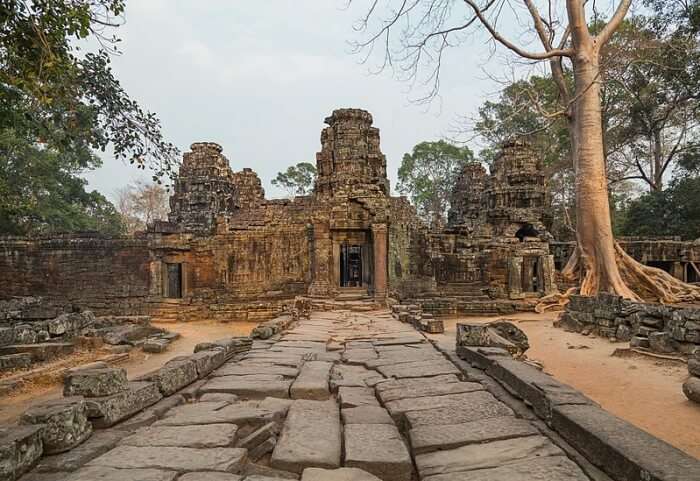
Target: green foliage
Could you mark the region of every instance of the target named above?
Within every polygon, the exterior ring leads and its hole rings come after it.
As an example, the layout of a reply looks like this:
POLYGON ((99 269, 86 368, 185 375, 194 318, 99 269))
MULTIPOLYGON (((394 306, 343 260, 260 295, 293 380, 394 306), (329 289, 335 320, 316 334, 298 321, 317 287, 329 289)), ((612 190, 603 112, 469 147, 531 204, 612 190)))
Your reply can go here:
POLYGON ((684 239, 689 240, 700 238, 700 177, 688 177, 674 180, 665 191, 648 193, 629 203, 624 215, 624 223, 621 228, 621 234, 632 236, 680 236, 684 239))
POLYGON ((441 140, 436 142, 423 142, 416 145, 410 153, 405 153, 398 174, 399 182, 397 188, 399 192, 409 196, 416 207, 420 215, 427 219, 436 214, 444 218, 449 205, 449 200, 452 189, 463 166, 476 161, 472 152, 467 146, 461 147, 441 140))
POLYGON ((290 195, 307 195, 312 192, 316 175, 316 169, 313 164, 306 162, 302 162, 290 167, 284 172, 278 172, 276 178, 271 181, 272 185, 283 188, 288 191, 290 195))
POLYGON ((109 51, 115 51, 118 38, 105 36, 108 30, 119 25, 119 17, 124 11, 124 0, 87 0, 57 1, 0 0, 0 188, 4 194, 0 204, 0 230, 17 234, 52 231, 95 229, 113 233, 123 231, 115 219, 114 207, 100 194, 86 192, 80 174, 101 164, 94 151, 104 151, 110 144, 117 159, 126 160, 144 169, 148 166, 154 170, 154 180, 173 175, 178 161, 177 148, 163 140, 158 119, 151 113, 144 111, 127 95, 111 71, 109 51), (103 48, 96 52, 80 52, 78 40, 95 37, 103 48))

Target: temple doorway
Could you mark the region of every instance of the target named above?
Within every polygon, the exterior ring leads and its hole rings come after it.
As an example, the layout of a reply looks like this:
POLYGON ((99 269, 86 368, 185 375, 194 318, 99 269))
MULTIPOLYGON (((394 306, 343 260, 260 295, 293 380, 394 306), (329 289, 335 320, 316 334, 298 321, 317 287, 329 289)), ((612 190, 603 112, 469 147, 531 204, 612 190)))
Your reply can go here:
POLYGON ((362 287, 363 283, 363 248, 359 245, 351 245, 346 243, 341 244, 340 259, 340 287, 362 287))

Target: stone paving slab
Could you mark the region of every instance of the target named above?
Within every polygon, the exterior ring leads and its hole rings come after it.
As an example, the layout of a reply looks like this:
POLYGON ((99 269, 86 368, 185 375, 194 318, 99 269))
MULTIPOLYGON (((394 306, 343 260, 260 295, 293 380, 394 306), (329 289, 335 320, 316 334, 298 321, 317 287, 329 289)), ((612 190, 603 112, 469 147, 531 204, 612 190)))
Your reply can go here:
POLYGON ((442 474, 496 468, 534 458, 550 456, 564 456, 563 451, 552 443, 549 439, 542 436, 531 436, 529 437, 503 440, 480 444, 472 444, 449 450, 417 455, 415 461, 421 478, 442 474))
POLYGON ((356 468, 341 468, 333 470, 329 470, 318 468, 307 468, 303 473, 301 481, 382 481, 381 479, 363 470, 356 468))
MULTIPOLYGON (((458 408, 464 406, 469 406, 480 403, 485 401, 490 402, 493 397, 484 391, 477 391, 478 396, 474 396, 474 391, 454 394, 450 394, 402 399, 383 403, 396 422, 400 421, 406 412, 433 409, 452 407, 458 408)), ((458 382, 453 385, 459 385, 458 382)))
MULTIPOLYGON (((180 426, 210 424, 255 424, 262 425, 272 421, 283 419, 289 407, 289 403, 272 402, 272 397, 259 402, 249 401, 225 406, 218 409, 196 410, 182 412, 155 422, 152 426, 180 426)), ((274 401, 284 401, 280 399, 274 401)))
POLYGON ((345 456, 345 465, 362 469, 375 475, 385 481, 411 481, 413 466, 410 455, 398 430, 393 424, 351 424, 345 426, 344 436, 345 456))
POLYGON ((121 445, 146 447, 153 446, 176 447, 204 448, 221 447, 229 447, 233 445, 236 439, 236 434, 238 430, 238 426, 234 424, 211 424, 209 425, 177 426, 162 426, 142 428, 132 435, 122 440, 121 445))
POLYGON ((283 380, 281 376, 224 376, 220 377, 213 377, 199 389, 201 394, 212 393, 223 393, 234 394, 251 399, 258 399, 268 397, 289 398, 289 391, 292 384, 292 380, 283 380))
POLYGON ((409 411, 405 413, 405 418, 407 423, 410 428, 414 428, 421 425, 434 425, 457 424, 495 417, 508 416, 514 416, 513 411, 504 404, 494 398, 491 394, 484 391, 469 393, 471 397, 471 401, 467 404, 459 406, 452 406, 420 410, 416 411, 409 411))
POLYGON ((418 386, 392 389, 386 389, 380 392, 380 397, 383 403, 396 402, 400 400, 412 402, 408 400, 415 398, 420 398, 428 396, 439 396, 453 394, 467 393, 476 391, 480 391, 485 389, 480 383, 468 382, 448 382, 442 383, 436 382, 418 386))
POLYGON ((577 465, 564 456, 552 456, 532 459, 491 469, 481 469, 473 471, 452 473, 426 477, 422 481, 590 481, 577 465))
POLYGON ((534 435, 538 435, 539 431, 528 421, 510 416, 505 416, 458 424, 444 425, 422 425, 410 430, 409 436, 413 454, 421 454, 434 451, 451 449, 466 445, 534 435))
POLYGON ((427 377, 448 374, 459 374, 460 372, 452 363, 444 359, 429 361, 420 361, 404 363, 378 367, 377 370, 386 377, 405 378, 427 377))
POLYGON ((178 477, 178 472, 153 469, 118 469, 106 467, 90 466, 80 470, 66 480, 69 481, 173 481, 178 477))
POLYGON ((277 375, 287 377, 296 377, 300 373, 298 369, 286 366, 271 364, 264 364, 244 363, 230 363, 221 367, 212 374, 213 377, 228 376, 261 375, 277 375))
POLYGON ((89 466, 111 467, 121 469, 160 469, 181 472, 204 471, 219 471, 236 473, 240 470, 246 459, 247 453, 246 449, 232 448, 216 448, 200 449, 176 447, 144 447, 120 446, 90 462, 89 466))
POLYGON ((408 390, 415 389, 428 389, 434 384, 452 383, 461 382, 455 374, 449 374, 447 375, 441 375, 428 378, 415 378, 393 379, 388 379, 376 385, 375 390, 381 395, 384 391, 396 389, 404 389, 408 390))
POLYGON ((290 408, 279 440, 273 452, 270 462, 270 466, 277 469, 300 473, 307 467, 336 468, 340 467, 341 455, 341 430, 338 406, 334 400, 324 401, 302 400, 295 400, 290 408))
POLYGON ((42 472, 75 471, 85 464, 115 447, 129 433, 115 429, 96 432, 86 441, 77 447, 67 452, 51 456, 46 456, 41 459, 35 469, 38 472, 42 472))
POLYGON ((379 406, 379 403, 375 395, 375 391, 373 388, 363 387, 340 387, 338 391, 338 398, 341 408, 349 408, 361 406, 379 406))
POLYGON ((330 371, 333 365, 331 362, 317 361, 309 361, 303 365, 298 376, 291 386, 290 391, 291 398, 296 399, 326 400, 330 397, 329 382, 330 371))
POLYGON ((386 409, 379 406, 360 406, 357 407, 342 409, 341 416, 345 425, 354 424, 394 424, 394 421, 386 409))
POLYGON ((229 473, 213 472, 195 472, 193 473, 188 473, 178 478, 178 481, 240 481, 245 479, 241 476, 229 473))

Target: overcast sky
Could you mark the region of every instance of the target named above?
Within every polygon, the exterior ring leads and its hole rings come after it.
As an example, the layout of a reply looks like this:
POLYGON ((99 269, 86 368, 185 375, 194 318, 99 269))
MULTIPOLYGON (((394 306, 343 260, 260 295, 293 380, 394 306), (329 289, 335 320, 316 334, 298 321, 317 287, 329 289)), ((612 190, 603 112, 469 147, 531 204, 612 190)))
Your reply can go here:
MULTIPOLYGON (((354 107, 370 110, 381 133, 381 147, 387 158, 389 175, 394 188, 402 155, 419 142, 439 139, 451 134, 459 116, 473 115, 486 97, 495 93, 499 87, 482 70, 488 60, 489 52, 485 37, 476 36, 464 46, 450 51, 441 79, 441 98, 428 107, 410 102, 422 91, 409 92, 407 84, 397 81, 388 73, 373 76, 352 52, 347 41, 360 39, 352 26, 362 14, 367 1, 358 0, 347 10, 345 0, 128 0, 124 26, 118 29, 123 55, 113 58, 114 70, 127 92, 145 108, 159 114, 166 137, 185 152, 193 142, 210 141, 220 143, 234 170, 250 167, 257 171, 269 197, 285 195, 269 184, 276 173, 297 162, 314 162, 324 118, 337 108, 354 107)), ((103 168, 87 174, 90 186, 112 197, 116 189, 139 177, 137 170, 105 155, 103 168)))

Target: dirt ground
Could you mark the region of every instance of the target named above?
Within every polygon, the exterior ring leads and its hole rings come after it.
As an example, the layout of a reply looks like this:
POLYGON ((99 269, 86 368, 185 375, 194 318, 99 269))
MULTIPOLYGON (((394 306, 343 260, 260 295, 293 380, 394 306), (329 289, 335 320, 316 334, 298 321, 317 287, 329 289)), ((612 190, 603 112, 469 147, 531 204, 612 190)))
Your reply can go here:
MULTIPOLYGON (((700 424, 700 405, 690 402, 683 394, 681 386, 688 374, 685 364, 673 361, 662 360, 636 354, 632 357, 611 357, 615 349, 628 347, 627 343, 612 343, 605 339, 566 332, 551 325, 558 313, 543 314, 523 313, 501 317, 515 320, 517 324, 528 336, 531 347, 527 353, 528 357, 543 364, 545 372, 581 391, 613 414, 628 421, 691 455, 700 458, 700 439, 697 428, 700 424)), ((472 322, 484 322, 497 318, 462 318, 445 320, 446 335, 454 342, 456 323, 461 321, 472 322)))
MULTIPOLYGON (((156 369, 172 358, 183 355, 188 355, 192 353, 195 345, 201 342, 233 336, 247 336, 257 324, 248 322, 219 323, 215 322, 179 323, 167 323, 161 324, 154 322, 154 326, 180 333, 181 337, 172 343, 166 352, 158 354, 147 354, 138 349, 132 351, 128 360, 118 365, 127 369, 128 377, 132 379, 156 369)), ((14 421, 30 406, 49 399, 57 398, 62 396, 62 386, 58 384, 37 384, 28 389, 23 389, 16 394, 0 398, 0 423, 14 421)))

